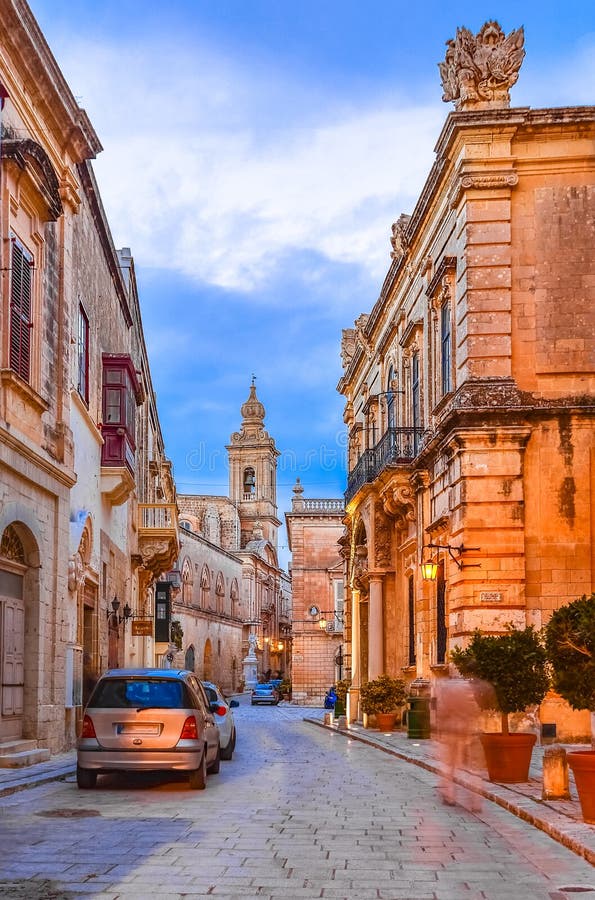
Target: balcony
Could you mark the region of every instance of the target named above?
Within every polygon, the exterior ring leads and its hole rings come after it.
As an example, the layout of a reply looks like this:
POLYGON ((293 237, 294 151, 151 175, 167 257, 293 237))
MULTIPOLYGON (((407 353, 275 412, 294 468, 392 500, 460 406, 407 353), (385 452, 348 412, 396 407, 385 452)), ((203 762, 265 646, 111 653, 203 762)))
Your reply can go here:
POLYGON ((377 444, 373 448, 363 451, 355 467, 349 474, 345 499, 346 505, 364 484, 373 482, 385 469, 395 466, 410 465, 421 449, 424 431, 420 428, 407 427, 399 428, 394 427, 388 429, 377 444))
POLYGON ((178 527, 177 508, 175 504, 146 504, 140 503, 138 507, 138 538, 139 550, 144 568, 149 570, 156 579, 172 569, 179 554, 180 548, 178 534, 178 527))

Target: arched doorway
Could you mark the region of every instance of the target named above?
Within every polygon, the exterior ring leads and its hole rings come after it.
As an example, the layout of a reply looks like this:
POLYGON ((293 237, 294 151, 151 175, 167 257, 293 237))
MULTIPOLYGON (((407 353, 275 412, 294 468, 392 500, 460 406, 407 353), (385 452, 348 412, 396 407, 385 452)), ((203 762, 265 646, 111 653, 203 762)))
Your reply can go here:
POLYGON ((185 655, 185 660, 184 664, 185 668, 193 672, 194 672, 195 668, 195 650, 193 645, 190 645, 187 649, 185 655))
POLYGON ((34 621, 38 594, 37 575, 38 557, 36 545, 29 531, 20 523, 14 522, 4 529, 0 541, 0 741, 16 740, 35 731, 37 700, 34 690, 29 691, 29 710, 25 706, 26 684, 35 685, 34 671, 38 650, 37 642, 39 629, 34 621))
POLYGON ((203 661, 203 679, 207 681, 213 680, 212 665, 212 645, 210 639, 207 639, 204 650, 203 661))

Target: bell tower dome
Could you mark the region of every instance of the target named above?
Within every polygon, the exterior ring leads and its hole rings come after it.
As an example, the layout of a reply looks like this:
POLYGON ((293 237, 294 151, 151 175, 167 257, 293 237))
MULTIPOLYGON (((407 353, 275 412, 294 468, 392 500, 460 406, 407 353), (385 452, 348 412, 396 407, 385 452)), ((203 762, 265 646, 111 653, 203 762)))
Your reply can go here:
POLYGON ((280 454, 264 426, 265 410, 256 393, 255 379, 253 375, 248 398, 240 408, 242 420, 239 432, 231 434, 231 442, 227 447, 229 463, 229 496, 239 512, 241 532, 241 549, 253 538, 254 527, 258 525, 264 537, 277 549, 279 528, 281 523, 277 516, 276 487, 277 458, 280 454))

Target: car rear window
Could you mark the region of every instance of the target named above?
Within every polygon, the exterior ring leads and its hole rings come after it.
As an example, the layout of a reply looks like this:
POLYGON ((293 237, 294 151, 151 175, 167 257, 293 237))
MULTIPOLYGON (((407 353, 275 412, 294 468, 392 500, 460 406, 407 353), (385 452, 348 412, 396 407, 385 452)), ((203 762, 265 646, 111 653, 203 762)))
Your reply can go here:
POLYGON ((203 687, 206 693, 209 702, 218 702, 217 692, 203 683, 203 687))
POLYGON ((195 706, 190 697, 190 693, 182 682, 172 680, 146 679, 126 679, 110 678, 99 682, 96 687, 91 697, 88 705, 97 708, 128 708, 133 707, 170 708, 191 708, 195 706))

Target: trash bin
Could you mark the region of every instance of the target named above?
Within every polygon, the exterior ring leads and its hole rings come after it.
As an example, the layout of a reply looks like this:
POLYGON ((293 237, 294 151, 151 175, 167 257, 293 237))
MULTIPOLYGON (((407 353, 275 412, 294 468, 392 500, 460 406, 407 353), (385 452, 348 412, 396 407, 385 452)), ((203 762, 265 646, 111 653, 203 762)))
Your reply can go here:
POLYGON ((408 698, 409 708, 407 714, 407 737, 414 739, 429 739, 431 735, 430 730, 430 697, 411 696, 408 698))

